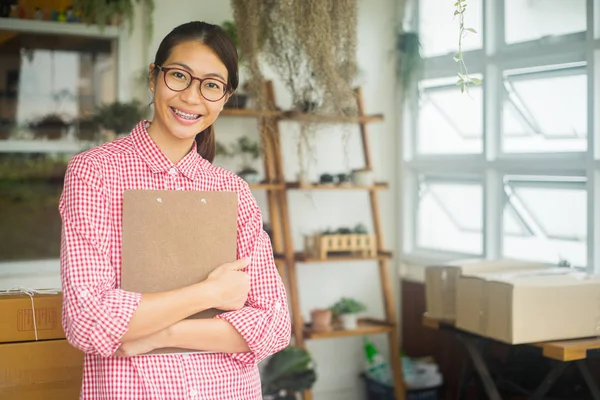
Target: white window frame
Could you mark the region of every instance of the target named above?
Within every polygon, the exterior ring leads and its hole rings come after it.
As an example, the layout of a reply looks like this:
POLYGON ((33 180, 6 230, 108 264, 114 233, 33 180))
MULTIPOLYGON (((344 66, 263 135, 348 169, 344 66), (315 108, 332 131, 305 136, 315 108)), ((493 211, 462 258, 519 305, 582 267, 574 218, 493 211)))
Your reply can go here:
MULTIPOLYGON (((587 32, 566 35, 549 40, 543 39, 509 45, 504 44, 505 0, 483 0, 483 48, 463 53, 471 74, 484 74, 483 149, 482 154, 452 155, 424 155, 417 152, 417 123, 418 108, 416 96, 412 96, 405 104, 405 119, 401 128, 403 140, 399 145, 403 158, 400 181, 402 210, 400 214, 401 238, 401 259, 407 263, 428 264, 455 259, 475 256, 471 255, 418 249, 415 243, 418 201, 418 176, 422 173, 452 175, 458 179, 467 174, 471 176, 477 170, 484 186, 483 223, 483 258, 494 259, 501 257, 503 236, 502 231, 504 198, 503 175, 518 175, 586 176, 588 193, 587 212, 587 270, 592 273, 600 273, 600 0, 587 0, 587 32), (501 153, 501 133, 502 82, 504 70, 544 65, 573 63, 583 61, 587 63, 588 100, 587 129, 588 150, 584 153, 506 154, 501 153)), ((423 80, 455 76, 459 68, 450 55, 426 58, 423 80)), ((410 18, 418 30, 419 12, 418 0, 414 0, 410 18)), ((468 21, 468 11, 465 17, 468 21)))

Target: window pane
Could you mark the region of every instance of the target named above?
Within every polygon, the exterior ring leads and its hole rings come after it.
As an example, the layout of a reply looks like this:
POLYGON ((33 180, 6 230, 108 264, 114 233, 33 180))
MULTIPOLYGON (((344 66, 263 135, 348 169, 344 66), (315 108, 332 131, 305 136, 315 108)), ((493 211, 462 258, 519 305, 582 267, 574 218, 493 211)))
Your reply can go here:
POLYGON ((548 70, 543 72, 532 72, 506 73, 504 79, 503 132, 503 148, 505 152, 519 153, 526 152, 562 152, 585 151, 587 147, 587 78, 584 67, 548 70))
POLYGON ((21 33, 0 30, 0 36, 5 37, 0 54, 0 72, 5 79, 0 79, 0 133, 3 139, 20 140, 54 140, 61 139, 66 141, 87 140, 97 140, 95 125, 90 118, 100 104, 112 102, 116 97, 115 89, 116 73, 111 40, 84 37, 21 33))
POLYGON ((423 82, 419 104, 418 135, 418 152, 425 154, 453 154, 482 153, 483 112, 482 86, 472 86, 469 90, 469 95, 461 93, 459 88, 453 84, 456 79, 452 78, 452 84, 441 86, 427 86, 428 82, 423 82))
POLYGON ((547 36, 567 34, 586 31, 586 0, 505 0, 505 27, 506 43, 512 43, 533 40, 547 36))
POLYGON ((521 177, 510 177, 505 180, 504 188, 507 198, 504 210, 504 247, 503 252, 506 257, 557 263, 562 258, 577 266, 586 266, 587 214, 587 195, 584 178, 578 178, 570 181, 533 178, 525 180, 521 177))
MULTIPOLYGON (((445 0, 420 0, 419 23, 420 38, 422 45, 422 53, 424 57, 428 57, 455 53, 458 49, 458 42, 459 22, 458 17, 453 16, 456 8, 453 5, 455 1, 445 0)), ((464 38, 462 44, 463 51, 478 49, 482 48, 482 0, 469 0, 467 9, 464 15, 466 28, 472 28, 476 30, 478 34, 468 33, 464 38)))
POLYGON ((472 254, 482 254, 482 186, 477 183, 461 183, 424 179, 420 182, 417 227, 417 247, 423 248, 472 254))

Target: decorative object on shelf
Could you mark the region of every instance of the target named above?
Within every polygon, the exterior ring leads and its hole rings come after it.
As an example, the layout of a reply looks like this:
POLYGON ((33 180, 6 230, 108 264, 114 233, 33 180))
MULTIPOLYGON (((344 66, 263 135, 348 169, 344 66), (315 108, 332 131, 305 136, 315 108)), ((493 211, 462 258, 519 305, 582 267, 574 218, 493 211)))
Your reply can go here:
POLYGON ((216 154, 223 157, 233 158, 239 156, 241 160, 241 170, 237 172, 237 175, 243 178, 247 183, 252 184, 259 183, 259 176, 258 172, 253 165, 256 160, 260 157, 261 149, 258 141, 252 140, 249 136, 243 135, 245 136, 238 137, 237 141, 231 144, 229 148, 218 142, 217 147, 216 154))
POLYGON ((356 169, 352 171, 352 181, 355 185, 360 186, 372 186, 374 183, 374 178, 372 169, 367 168, 362 169, 356 169))
POLYGON ((61 139, 70 125, 59 114, 51 113, 34 122, 29 125, 30 129, 34 132, 36 138, 43 138, 53 140, 61 139))
POLYGON ((304 349, 293 346, 288 347, 270 357, 261 374, 262 393, 265 400, 295 400, 297 392, 302 392, 311 388, 316 380, 316 373, 313 366, 313 361, 311 355, 304 349))
POLYGON ((96 123, 104 130, 103 135, 107 141, 130 132, 137 123, 145 117, 144 107, 139 101, 135 100, 130 102, 121 102, 117 101, 107 104, 98 107, 93 118, 96 123))
POLYGON ((82 21, 89 24, 97 24, 101 29, 107 25, 119 25, 124 21, 128 22, 130 33, 133 27, 133 21, 135 4, 143 6, 146 13, 145 22, 146 20, 146 33, 151 37, 153 33, 153 13, 155 8, 155 4, 154 0, 73 0, 73 8, 78 15, 80 15, 82 21))
POLYGON ((366 310, 366 306, 362 303, 352 298, 346 298, 344 297, 330 307, 333 314, 336 318, 339 318, 342 328, 348 330, 352 330, 357 328, 357 314, 362 312, 366 310))
POLYGON ((313 331, 318 332, 326 332, 332 330, 332 311, 329 309, 313 309, 310 314, 311 316, 311 327, 313 331))
POLYGON ((335 178, 332 174, 324 173, 325 174, 321 174, 319 179, 319 183, 324 184, 334 184, 335 182, 335 178))
POLYGON ((355 256, 370 257, 375 257, 377 253, 375 235, 368 234, 364 225, 360 224, 352 230, 348 228, 340 228, 334 232, 326 231, 317 234, 305 236, 305 252, 309 255, 323 260, 327 258, 330 253, 348 253, 355 256))

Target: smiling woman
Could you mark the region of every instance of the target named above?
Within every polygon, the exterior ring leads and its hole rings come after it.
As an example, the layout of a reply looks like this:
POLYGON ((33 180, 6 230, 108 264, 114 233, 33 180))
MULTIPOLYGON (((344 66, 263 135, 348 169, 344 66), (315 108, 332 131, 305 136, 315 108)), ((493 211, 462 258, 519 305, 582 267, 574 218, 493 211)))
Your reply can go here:
POLYGON ((258 362, 288 345, 291 330, 284 286, 275 266, 269 237, 263 229, 262 216, 246 182, 231 172, 211 164, 217 149, 213 125, 228 98, 238 86, 237 53, 234 45, 221 27, 201 22, 191 22, 175 28, 163 40, 149 69, 151 90, 154 94, 154 115, 151 121, 141 121, 128 136, 78 155, 69 162, 60 209, 63 225, 63 239, 61 249, 61 275, 64 301, 63 324, 68 342, 86 353, 81 399, 148 398, 179 399, 198 396, 209 399, 254 399, 262 397, 258 362), (218 266, 205 281, 171 291, 156 293, 136 293, 120 289, 123 191, 133 190, 236 191, 238 199, 237 228, 237 260, 218 266), (200 352, 185 355, 173 353, 138 357, 142 353, 169 347, 192 349, 200 352), (185 319, 210 307, 225 311, 212 319, 185 319))

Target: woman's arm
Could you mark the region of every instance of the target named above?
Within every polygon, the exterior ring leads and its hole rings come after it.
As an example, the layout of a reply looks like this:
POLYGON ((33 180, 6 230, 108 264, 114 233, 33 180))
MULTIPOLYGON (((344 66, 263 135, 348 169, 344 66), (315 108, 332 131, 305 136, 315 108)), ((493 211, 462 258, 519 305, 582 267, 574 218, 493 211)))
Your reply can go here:
POLYGON ((237 309, 243 305, 243 301, 231 305, 231 290, 244 291, 229 283, 233 280, 247 285, 247 274, 237 270, 245 267, 249 260, 241 260, 225 265, 219 273, 214 274, 213 279, 184 288, 162 293, 144 294, 130 292, 118 289, 117 271, 111 260, 110 250, 116 243, 111 243, 112 219, 110 204, 106 196, 102 174, 103 168, 81 154, 73 158, 67 170, 64 188, 59 207, 62 219, 61 264, 61 278, 63 294, 63 326, 68 341, 74 346, 85 352, 108 356, 112 355, 123 341, 127 341, 153 334, 195 313, 213 307, 222 307, 227 310, 237 309))
POLYGON ((146 353, 159 348, 171 347, 202 351, 209 351, 227 353, 243 353, 251 351, 242 335, 226 321, 218 319, 192 319, 179 322, 167 328, 148 336, 123 343, 116 352, 115 356, 127 357, 146 353))

